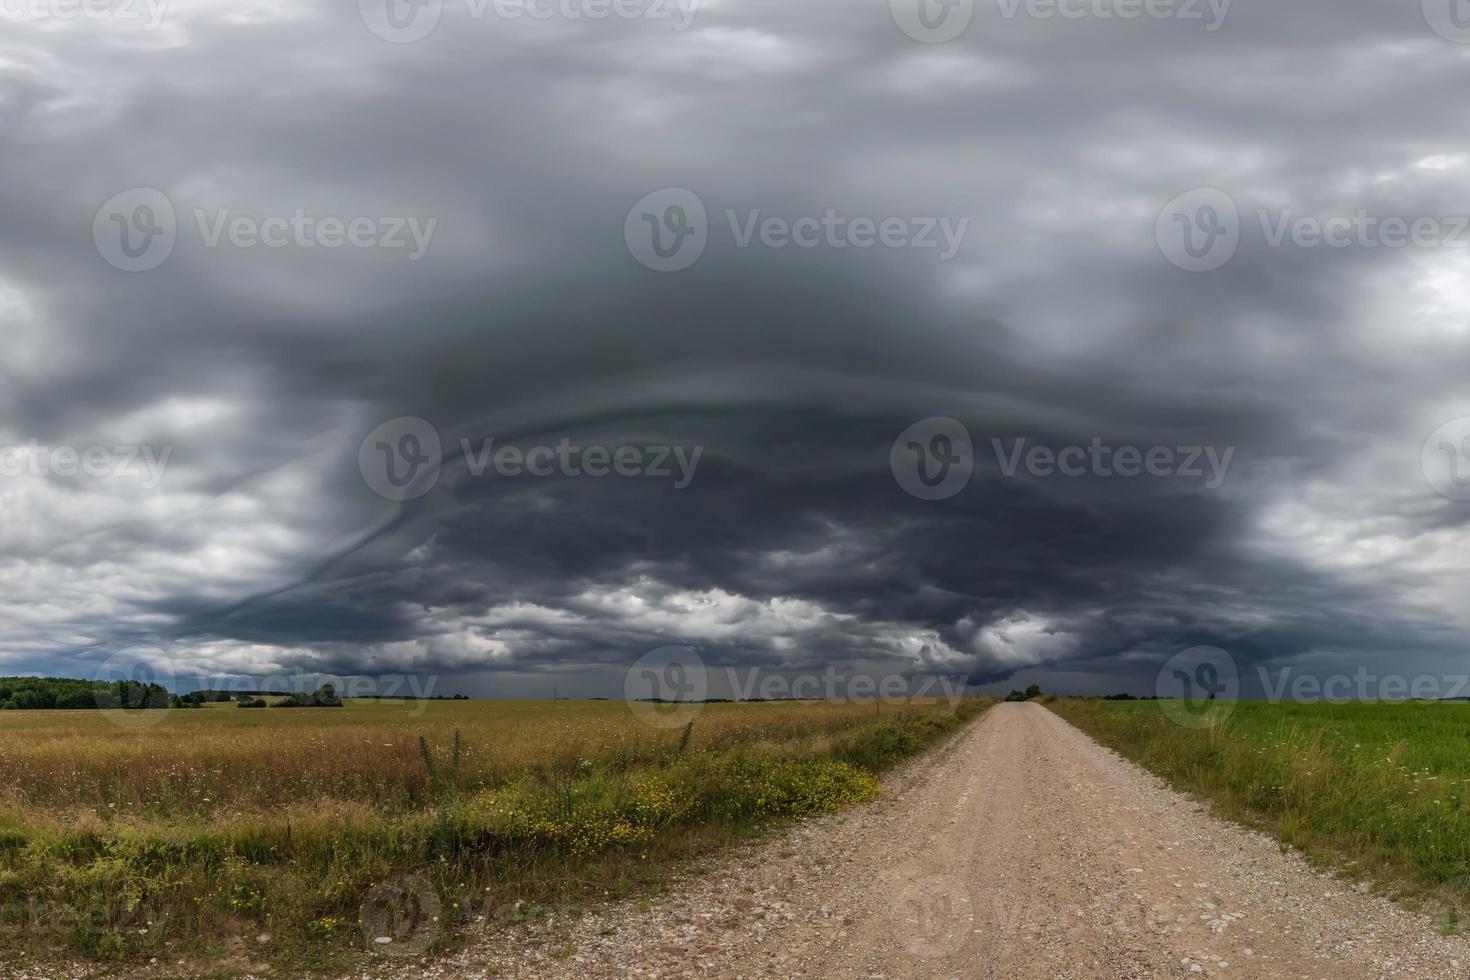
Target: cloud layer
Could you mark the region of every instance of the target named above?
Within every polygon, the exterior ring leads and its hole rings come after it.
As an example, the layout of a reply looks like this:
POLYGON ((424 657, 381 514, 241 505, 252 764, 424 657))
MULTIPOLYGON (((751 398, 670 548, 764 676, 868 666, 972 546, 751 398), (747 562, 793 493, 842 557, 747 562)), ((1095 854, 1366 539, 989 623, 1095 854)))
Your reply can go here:
POLYGON ((1217 644, 1243 664, 1450 672, 1462 663, 1470 505, 1438 493, 1425 476, 1424 444, 1441 424, 1470 415, 1470 239, 1417 246, 1272 244, 1279 222, 1368 215, 1453 223, 1470 210, 1470 106, 1450 97, 1470 76, 1470 47, 1437 34, 1418 5, 1329 0, 1228 9, 1216 29, 1183 17, 1043 16, 982 0, 964 33, 941 45, 913 40, 884 2, 713 0, 669 17, 516 17, 446 0, 423 40, 391 44, 369 29, 387 7, 198 1, 168 4, 155 31, 127 18, 9 17, 0 45, 0 328, 0 447, 107 449, 116 465, 93 474, 29 462, 0 477, 0 670, 88 674, 110 658, 157 660, 199 674, 435 672, 466 693, 618 693, 622 666, 664 643, 694 645, 710 663, 791 671, 855 665, 1001 685, 1032 678, 1081 690, 1150 689, 1162 658, 1192 644, 1217 644), (499 446, 666 446, 703 452, 687 488, 656 476, 473 473, 485 439, 499 446), (1233 451, 1222 478, 1007 470, 1017 439, 1029 446, 1233 451), (375 494, 358 463, 367 433, 399 416, 430 420, 446 451, 433 491, 401 502, 375 494), (916 421, 958 420, 973 438, 973 474, 961 492, 933 501, 907 493, 889 465, 895 439, 916 421), (1181 271, 1158 232, 1168 202, 1195 188, 1220 188, 1238 209, 1236 252, 1212 272, 1181 271), (651 272, 624 238, 636 201, 678 187, 702 204, 704 252, 681 272, 651 272), (98 241, 145 225, 97 211, 130 188, 156 188, 172 206, 173 252, 151 272, 122 272, 98 241), (966 229, 957 251, 853 242, 854 222, 891 220, 966 229), (818 227, 830 211, 849 237, 805 247, 740 229, 818 227), (421 258, 381 244, 394 222, 436 222, 421 258), (126 446, 169 455, 160 481, 121 463, 126 446), (287 236, 277 248, 220 229, 237 219, 287 236), (364 244, 323 244, 358 218, 364 244))

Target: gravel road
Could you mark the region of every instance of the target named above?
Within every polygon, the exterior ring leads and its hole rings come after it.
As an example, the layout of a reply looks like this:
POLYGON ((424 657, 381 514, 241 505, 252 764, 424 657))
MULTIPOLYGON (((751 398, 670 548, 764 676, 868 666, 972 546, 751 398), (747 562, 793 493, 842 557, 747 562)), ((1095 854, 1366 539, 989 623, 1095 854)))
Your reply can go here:
POLYGON ((1224 822, 1097 744, 1038 704, 1001 704, 944 746, 893 776, 885 799, 840 815, 807 822, 722 857, 718 866, 677 883, 653 906, 624 903, 578 917, 488 937, 446 959, 368 972, 376 977, 657 977, 982 978, 1001 980, 1215 976, 1349 980, 1388 977, 1470 978, 1470 941, 1437 935, 1429 921, 1357 886, 1312 870, 1269 838, 1224 822))

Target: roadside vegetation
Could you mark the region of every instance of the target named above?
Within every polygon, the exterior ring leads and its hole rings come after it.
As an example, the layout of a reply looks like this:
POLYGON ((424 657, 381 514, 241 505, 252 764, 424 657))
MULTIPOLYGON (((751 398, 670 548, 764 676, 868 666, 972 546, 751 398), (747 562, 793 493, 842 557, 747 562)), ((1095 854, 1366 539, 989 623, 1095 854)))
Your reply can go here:
POLYGON ((643 723, 624 702, 347 701, 332 711, 247 711, 223 702, 192 712, 8 712, 0 718, 0 950, 47 948, 121 960, 189 956, 205 964, 234 959, 294 966, 339 965, 356 952, 420 951, 449 942, 464 922, 524 916, 551 903, 621 895, 654 883, 671 863, 778 821, 836 810, 878 794, 877 775, 985 711, 988 698, 946 702, 725 704, 639 707, 642 711, 691 712, 666 728, 643 723))
POLYGON ((1422 899, 1441 907, 1445 929, 1460 928, 1470 910, 1470 703, 1438 702, 1277 704, 1235 701, 1216 724, 1195 728, 1179 725, 1162 710, 1164 702, 1057 698, 1042 702, 1094 738, 1180 787, 1212 801, 1223 814, 1271 833, 1308 856, 1351 876, 1368 876, 1401 896, 1422 899))

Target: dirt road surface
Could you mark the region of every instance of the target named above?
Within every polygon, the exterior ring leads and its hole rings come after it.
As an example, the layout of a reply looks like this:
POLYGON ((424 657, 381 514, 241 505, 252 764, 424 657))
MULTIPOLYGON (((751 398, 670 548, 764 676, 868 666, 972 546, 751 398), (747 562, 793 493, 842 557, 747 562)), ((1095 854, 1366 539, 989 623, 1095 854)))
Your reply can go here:
POLYGON ((1314 871, 1266 837, 1226 823, 1094 742, 1038 704, 1001 704, 943 747, 895 776, 884 799, 835 817, 811 821, 721 859, 719 866, 681 881, 653 906, 620 905, 515 935, 492 935, 447 960, 384 971, 387 976, 584 978, 627 977, 981 978, 996 980, 1220 976, 1260 978, 1470 978, 1470 941, 1437 935, 1429 921, 1357 886, 1314 871))

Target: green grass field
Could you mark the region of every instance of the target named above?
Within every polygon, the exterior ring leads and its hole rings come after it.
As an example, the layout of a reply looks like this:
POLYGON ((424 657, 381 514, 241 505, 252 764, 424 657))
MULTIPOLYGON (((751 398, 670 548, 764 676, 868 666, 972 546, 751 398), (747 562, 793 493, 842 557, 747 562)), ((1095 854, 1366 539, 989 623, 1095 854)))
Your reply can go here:
POLYGON ((1470 890, 1470 780, 1470 703, 1442 702, 1276 704, 1240 701, 1218 725, 1194 729, 1171 722, 1158 701, 1118 702, 1056 698, 1046 706, 1105 744, 1182 788, 1211 800, 1227 815, 1268 831, 1313 858, 1351 875, 1365 875, 1402 895, 1434 900, 1447 914, 1446 927, 1456 927, 1470 890))
POLYGON ((481 918, 518 917, 552 903, 620 895, 651 884, 673 863, 777 821, 835 810, 877 794, 877 774, 984 711, 990 700, 958 702, 713 704, 700 707, 687 730, 682 713, 649 721, 624 702, 360 701, 339 709, 249 710, 226 704, 162 711, 0 711, 0 946, 13 955, 37 947, 108 958, 190 957, 207 966, 261 960, 292 966, 338 965, 355 955, 412 951, 452 942, 458 925, 481 918))

